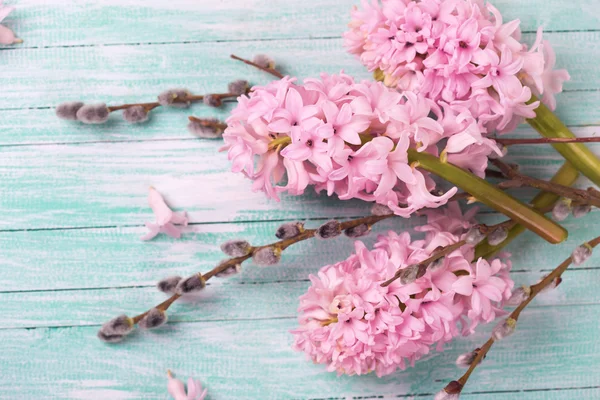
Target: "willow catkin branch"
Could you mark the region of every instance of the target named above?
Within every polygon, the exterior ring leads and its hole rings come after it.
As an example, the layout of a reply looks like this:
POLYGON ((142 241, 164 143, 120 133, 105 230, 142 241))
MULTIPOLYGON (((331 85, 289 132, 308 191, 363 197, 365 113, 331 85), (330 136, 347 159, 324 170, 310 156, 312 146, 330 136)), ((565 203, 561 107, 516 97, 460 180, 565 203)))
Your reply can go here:
MULTIPOLYGON (((231 267, 240 264, 249 259, 258 251, 265 248, 276 248, 282 251, 294 244, 311 238, 315 236, 317 229, 308 229, 294 237, 277 241, 273 243, 256 247, 251 247, 250 252, 243 256, 228 259, 222 262, 210 271, 201 276, 206 281, 231 267)), ((340 223, 340 227, 341 231, 352 228, 365 224, 370 226, 375 224, 380 221, 395 216, 392 214, 379 216, 370 216, 347 221, 340 223)), ((165 311, 182 296, 174 293, 171 297, 154 307, 162 311, 165 311)), ((133 320, 136 324, 146 316, 151 309, 134 317, 133 320)))
MULTIPOLYGON (((566 259, 538 283, 530 287, 531 291, 528 297, 515 308, 507 318, 517 321, 521 313, 541 291, 550 285, 556 278, 560 277, 571 264, 573 260, 572 256, 566 259)), ((489 351, 495 341, 493 337, 491 337, 481 348, 465 373, 458 381, 461 385, 465 385, 472 373, 489 351)), ((600 244, 600 236, 586 243, 592 248, 593 248, 600 244)))
POLYGON ((582 190, 538 179, 521 174, 518 170, 498 159, 495 159, 490 161, 507 177, 516 185, 532 187, 548 192, 554 193, 562 197, 570 199, 582 204, 588 204, 596 207, 600 207, 600 194, 594 190, 582 190))

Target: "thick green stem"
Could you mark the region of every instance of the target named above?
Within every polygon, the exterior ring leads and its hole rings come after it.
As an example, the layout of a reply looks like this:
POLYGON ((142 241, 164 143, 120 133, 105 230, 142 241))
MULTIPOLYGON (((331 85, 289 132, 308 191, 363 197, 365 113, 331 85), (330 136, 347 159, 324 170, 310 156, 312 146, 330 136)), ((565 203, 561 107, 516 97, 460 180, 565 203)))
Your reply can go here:
POLYGON ((413 149, 408 149, 408 156, 410 163, 417 162, 419 167, 432 173, 444 179, 469 193, 479 201, 500 212, 534 232, 549 242, 555 244, 564 241, 568 234, 565 229, 529 206, 521 202, 482 179, 452 164, 443 162, 438 158, 430 154, 419 152, 413 149))
MULTIPOLYGON (((592 181, 595 185, 600 186, 600 159, 594 154, 582 143, 566 143, 562 144, 551 144, 555 149, 580 172, 592 181)), ((539 107, 535 109, 536 117, 532 119, 526 121, 543 136, 547 138, 574 138, 576 137, 561 121, 550 109, 540 102, 539 107)), ((537 97, 533 96, 528 103, 538 101, 537 97)))
MULTIPOLYGON (((517 225, 509 230, 508 237, 498 245, 492 246, 485 240, 476 246, 475 251, 475 261, 481 257, 488 258, 495 255, 518 236, 525 231, 525 227, 521 225, 517 225)), ((562 185, 569 186, 573 184, 579 176, 579 173, 570 163, 566 162, 551 179, 550 182, 562 185)), ((543 209, 552 206, 555 202, 559 200, 559 196, 553 193, 541 192, 534 197, 531 203, 535 209, 543 209)))

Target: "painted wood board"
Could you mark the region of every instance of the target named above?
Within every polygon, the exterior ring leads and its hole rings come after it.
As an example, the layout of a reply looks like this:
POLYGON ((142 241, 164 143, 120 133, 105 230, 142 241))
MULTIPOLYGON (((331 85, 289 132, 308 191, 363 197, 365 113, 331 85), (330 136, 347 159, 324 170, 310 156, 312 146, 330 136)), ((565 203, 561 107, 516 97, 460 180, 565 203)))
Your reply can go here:
MULTIPOLYGON (((302 354, 293 351, 290 347, 292 339, 288 331, 296 326, 295 318, 270 318, 265 320, 201 322, 172 324, 155 331, 138 333, 128 342, 118 346, 108 346, 94 339, 96 327, 17 329, 0 330, 0 341, 10 341, 11 345, 3 351, 3 378, 0 382, 0 397, 18 395, 69 398, 164 398, 164 378, 167 368, 179 374, 191 373, 204 379, 215 399, 278 399, 374 396, 430 395, 461 372, 453 363, 458 355, 479 345, 489 336, 490 326, 481 329, 475 335, 457 340, 442 353, 433 352, 414 368, 382 378, 371 375, 349 377, 326 373, 323 366, 305 362, 302 354), (30 385, 31 376, 35 376, 36 384, 30 385), (24 358, 23 354, 36 354, 24 358)), ((486 360, 485 367, 475 373, 465 393, 496 392, 499 397, 503 391, 575 388, 589 388, 597 385, 600 373, 589 366, 600 363, 597 337, 600 321, 589 316, 600 312, 600 305, 576 305, 567 307, 529 309, 524 313, 517 333, 508 340, 498 342, 486 360), (578 329, 557 329, 566 320, 577 321, 578 329)))
MULTIPOLYGON (((89 0, 9 0, 5 2, 19 5, 17 11, 7 19, 8 23, 25 40, 24 47, 71 46, 153 43, 290 39, 340 36, 346 28, 352 6, 360 2, 353 0, 324 0, 317 2, 297 0, 226 0, 222 1, 200 0, 147 1, 141 0, 107 0, 100 2, 89 0)), ((559 0, 534 0, 518 3, 511 0, 499 0, 492 3, 502 12, 505 21, 520 18, 522 31, 534 32, 540 24, 547 31, 567 31, 600 29, 600 16, 596 8, 589 0, 578 0, 566 2, 559 0)))
MULTIPOLYGON (((185 111, 157 111, 148 126, 128 126, 116 116, 104 127, 89 127, 57 120, 51 108, 61 101, 80 98, 89 101, 148 101, 164 88, 184 85, 198 91, 221 91, 229 80, 243 76, 260 85, 270 78, 228 59, 230 51, 246 56, 267 51, 290 73, 302 77, 344 69, 362 79, 370 74, 340 47, 352 0, 312 2, 293 0, 160 1, 22 0, 7 22, 26 40, 22 46, 1 52, 3 94, 0 99, 0 288, 5 317, 0 323, 0 340, 9 345, 0 353, 0 398, 166 398, 164 374, 167 367, 182 375, 195 374, 210 387, 210 399, 273 398, 427 398, 461 372, 452 365, 456 356, 482 342, 489 326, 475 336, 455 342, 447 353, 433 355, 414 369, 380 380, 370 377, 335 378, 291 351, 288 330, 295 325, 296 298, 308 285, 307 276, 321 265, 346 257, 352 248, 350 241, 308 242, 288 249, 281 267, 266 269, 249 266, 241 276, 211 284, 202 305, 175 305, 172 325, 154 333, 143 334, 119 348, 106 347, 93 338, 100 322, 120 311, 132 312, 163 298, 151 285, 164 275, 210 269, 222 257, 217 244, 236 235, 266 244, 282 220, 311 219, 315 225, 327 218, 366 215, 369 206, 360 202, 339 202, 310 194, 302 198, 287 197, 278 205, 248 191, 248 182, 229 173, 225 155, 216 154, 217 142, 199 142, 186 134, 185 121, 188 114, 224 117, 227 112, 197 106, 185 111), (160 238, 148 244, 137 240, 151 216, 145 200, 148 184, 160 186, 174 206, 190 209, 193 222, 182 241, 160 238)), ((524 316, 517 335, 494 349, 462 397, 469 399, 593 399, 600 397, 597 349, 598 314, 597 275, 599 265, 594 259, 566 275, 560 289, 539 298, 524 316)), ((502 1, 494 2, 507 18, 521 17, 528 42, 537 25, 543 24, 558 53, 558 65, 568 67, 573 78, 559 98, 559 115, 581 135, 595 134, 600 128, 598 67, 600 16, 592 1, 502 1)), ((517 282, 533 282, 594 231, 600 217, 596 211, 584 220, 567 220, 570 238, 563 247, 545 245, 528 232, 511 245, 517 282)), ((524 172, 548 178, 561 162, 550 148, 529 147, 512 150, 513 159, 524 165, 524 172)), ((411 229, 417 221, 396 220, 383 223, 379 229, 411 229)), ((498 221, 499 215, 484 213, 482 221, 498 221)), ((519 198, 530 198, 534 191, 519 191, 519 198)), ((533 134, 526 128, 511 136, 533 134)))
MULTIPOLYGON (((309 187, 303 197, 282 195, 282 202, 268 199, 263 193, 251 192, 251 183, 241 174, 232 174, 226 154, 217 152, 220 145, 217 141, 171 141, 85 143, 76 145, 0 146, 0 192, 4 193, 0 202, 0 230, 36 229, 62 227, 76 227, 139 226, 153 218, 147 203, 148 187, 153 186, 163 193, 172 207, 189 211, 190 222, 201 223, 232 221, 250 221, 276 219, 344 217, 365 215, 370 208, 369 204, 358 200, 344 201, 341 208, 338 201, 323 194, 318 195, 309 187)), ((522 164, 523 173, 548 179, 563 162, 562 157, 549 146, 536 146, 534 155, 515 148, 511 159, 522 164)), ((525 199, 532 197, 532 191, 518 190, 515 194, 525 199)), ((590 147, 597 151, 600 147, 597 142, 590 147)))
MULTIPOLYGON (((231 80, 244 78, 254 83, 268 82, 269 78, 264 73, 229 58, 231 52, 247 58, 264 51, 273 54, 285 73, 302 78, 317 76, 320 72, 337 73, 341 70, 360 79, 371 76, 364 67, 342 48, 342 40, 337 38, 325 38, 316 40, 305 39, 291 40, 220 42, 168 44, 128 45, 23 49, 14 48, 3 52, 3 95, 0 99, 0 109, 54 107, 64 101, 82 100, 88 102, 129 102, 152 101, 164 89, 184 86, 197 93, 222 92, 231 80)), ((595 59, 600 47, 600 31, 548 33, 547 38, 552 44, 557 54, 557 65, 569 69, 571 80, 565 83, 565 91, 587 91, 600 89, 599 67, 595 59)), ((525 34, 524 40, 533 41, 533 34, 525 34)))

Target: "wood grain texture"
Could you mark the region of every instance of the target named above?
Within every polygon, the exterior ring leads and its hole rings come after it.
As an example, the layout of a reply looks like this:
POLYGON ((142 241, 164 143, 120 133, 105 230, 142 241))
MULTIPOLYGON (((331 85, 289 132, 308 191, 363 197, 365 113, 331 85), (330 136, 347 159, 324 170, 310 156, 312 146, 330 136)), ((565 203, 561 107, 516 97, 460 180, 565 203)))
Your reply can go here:
MULTIPOLYGON (((304 39, 290 40, 192 43, 184 44, 163 44, 44 48, 38 49, 15 49, 3 51, 3 95, 0 99, 0 109, 8 109, 32 107, 54 107, 61 102, 75 100, 112 103, 150 101, 165 89, 184 86, 197 93, 222 92, 229 81, 243 77, 254 83, 268 82, 269 78, 263 73, 229 58, 230 53, 248 57, 258 53, 268 52, 276 58, 285 73, 302 78, 316 76, 321 72, 338 73, 341 69, 358 78, 367 78, 371 76, 360 63, 342 47, 342 40, 337 38, 315 40, 304 39)), ((600 31, 549 33, 547 38, 552 44, 557 54, 557 65, 569 69, 571 80, 565 83, 565 91, 583 90, 588 91, 600 89, 599 67, 595 57, 600 45, 600 31)), ((533 41, 533 34, 525 34, 524 40, 533 41)))
MULTIPOLYGON (((302 219, 315 226, 327 219, 366 215, 370 206, 361 202, 342 202, 322 196, 284 197, 282 203, 268 202, 261 193, 250 193, 248 180, 230 173, 226 155, 217 153, 219 141, 196 141, 184 130, 188 114, 225 118, 232 105, 217 111, 197 104, 188 110, 156 110, 148 124, 129 126, 116 114, 107 125, 91 127, 56 119, 52 108, 64 100, 106 101, 111 104, 152 100, 164 88, 185 86, 199 93, 223 91, 228 81, 243 77, 258 85, 268 82, 270 77, 228 59, 232 51, 246 57, 263 51, 273 56, 287 73, 303 78, 342 69, 360 79, 371 76, 340 44, 353 0, 167 0, 10 0, 18 9, 5 21, 26 43, 3 49, 1 56, 3 92, 0 102, 0 301, 4 308, 0 322, 0 398, 166 399, 165 371, 169 368, 181 376, 196 375, 210 388, 210 399, 276 399, 427 398, 461 373, 453 364, 456 356, 482 343, 492 326, 483 327, 475 336, 453 342, 446 353, 433 353, 414 368, 379 380, 373 376, 339 378, 308 362, 290 348, 298 297, 310 285, 306 278, 322 265, 346 258, 352 250, 351 240, 309 241, 287 249, 280 267, 259 268, 247 263, 242 274, 226 280, 213 280, 198 303, 174 305, 170 325, 157 331, 140 333, 122 346, 109 347, 96 340, 95 333, 100 323, 119 313, 141 311, 164 298, 152 285, 163 276, 208 270, 224 257, 217 247, 228 238, 243 237, 257 244, 270 242, 280 221, 302 219), (189 210, 192 222, 179 242, 162 236, 147 244, 138 240, 152 216, 146 202, 147 186, 155 185, 175 208, 189 210)), ((523 315, 517 334, 494 348, 461 399, 600 399, 599 353, 600 299, 597 287, 600 264, 594 259, 567 272, 559 289, 540 296, 523 315)), ((580 136, 596 135, 600 128, 600 15, 593 1, 532 0, 527 2, 494 1, 507 20, 519 17, 528 43, 540 24, 557 52, 559 67, 569 68, 572 78, 558 98, 558 114, 580 136)), ((514 279, 519 283, 534 282, 597 231, 600 215, 596 210, 584 219, 563 222, 571 235, 563 246, 550 246, 528 232, 511 244, 514 279)), ((528 174, 548 179, 563 161, 547 146, 511 147, 511 157, 528 174)), ((420 221, 396 219, 378 225, 374 232, 412 230, 420 221)), ((501 217, 484 209, 481 222, 498 222, 501 217)), ((533 130, 524 127, 509 136, 534 136, 533 130)), ((528 200, 535 191, 521 189, 514 194, 528 200)), ((364 239, 371 246, 375 234, 364 239)))
MULTIPOLYGON (((225 257, 219 249, 220 243, 233 238, 243 238, 258 246, 274 241, 274 233, 281 222, 251 222, 247 223, 205 224, 188 227, 180 241, 161 236, 150 242, 140 242, 139 237, 145 232, 144 228, 103 228, 2 232, 0 238, 3 272, 0 276, 0 292, 14 292, 46 290, 113 288, 125 288, 154 285, 159 279, 171 275, 187 276, 195 272, 207 272, 225 257)), ((273 268, 259 268, 248 262, 240 275, 230 278, 225 282, 255 283, 303 281, 322 266, 348 257, 353 249, 353 241, 344 237, 324 241, 315 239, 296 244, 285 251, 281 265, 273 268)), ((506 249, 511 252, 515 271, 547 271, 567 256, 573 248, 589 239, 594 228, 600 224, 600 212, 595 211, 582 220, 568 219, 563 224, 571 233, 564 245, 556 246, 543 243, 532 233, 526 232, 506 249), (533 247, 540 251, 530 251, 533 247)), ((374 233, 361 240, 370 247, 379 233, 408 231, 416 238, 421 237, 410 229, 423 221, 417 218, 406 220, 398 218, 382 222, 374 227, 374 233)), ((480 222, 495 223, 503 219, 497 215, 483 215, 480 222)), ((586 265, 577 268, 599 267, 598 263, 586 265)), ((310 221, 306 226, 318 226, 319 221, 310 221)))
MULTIPOLYGON (((309 187, 304 196, 284 196, 282 203, 267 199, 263 192, 252 193, 250 181, 239 174, 232 174, 226 154, 218 152, 219 141, 171 141, 85 143, 76 145, 0 146, 0 192, 4 193, 0 202, 0 230, 34 229, 64 227, 139 226, 153 218, 147 203, 148 186, 153 186, 166 195, 167 201, 172 207, 188 211, 191 222, 202 223, 232 221, 248 221, 278 219, 344 217, 365 215, 370 208, 370 204, 357 200, 343 201, 344 207, 338 207, 338 201, 323 194, 318 195, 309 187)), ((523 173, 548 179, 562 162, 561 156, 548 145, 514 147, 510 159, 522 164, 523 173)), ((516 194, 523 199, 531 197, 533 192, 519 189, 516 194)), ((600 151, 600 145, 594 143, 591 148, 600 151)))
MULTIPOLYGON (((100 2, 85 0, 16 0, 9 3, 18 4, 18 10, 8 19, 8 23, 25 41, 24 46, 28 47, 97 45, 131 43, 173 43, 180 42, 290 39, 324 37, 338 37, 346 28, 352 6, 360 2, 353 0, 324 0, 317 2, 298 0, 220 0, 172 0, 167 2, 136 0, 107 0, 100 2)), ((566 2, 559 0, 535 0, 516 5, 512 0, 500 0, 492 2, 503 14, 505 21, 520 18, 522 31, 534 32, 540 24, 547 31, 600 30, 600 17, 592 2, 584 0, 566 2)))
MULTIPOLYGON (((304 356, 290 349, 292 338, 288 331, 296 326, 295 318, 272 318, 253 321, 222 321, 173 324, 152 332, 140 332, 120 346, 109 346, 94 339, 96 327, 49 328, 0 330, 0 341, 10 341, 11 345, 3 350, 3 378, 0 382, 0 397, 24 392, 31 396, 70 398, 130 398, 164 398, 164 378, 167 368, 180 375, 192 374, 204 380, 215 399, 276 399, 369 396, 398 396, 431 394, 461 373, 453 363, 458 355, 481 344, 489 334, 490 326, 467 338, 458 339, 442 353, 433 352, 415 368, 379 379, 372 375, 357 377, 339 377, 324 371, 324 367, 305 362, 304 356), (36 385, 29 385, 32 373, 36 378, 36 385), (23 358, 23 354, 35 354, 35 358, 23 358)), ((524 313, 517 333, 508 340, 497 343, 485 362, 485 367, 475 373, 465 393, 510 391, 515 389, 524 390, 587 388, 597 386, 600 373, 588 366, 600 363, 597 335, 600 323, 588 315, 600 312, 600 305, 574 306, 553 308, 531 308, 524 313), (578 329, 556 329, 566 321, 577 321, 578 329), (570 373, 565 380, 565 371, 570 373)))

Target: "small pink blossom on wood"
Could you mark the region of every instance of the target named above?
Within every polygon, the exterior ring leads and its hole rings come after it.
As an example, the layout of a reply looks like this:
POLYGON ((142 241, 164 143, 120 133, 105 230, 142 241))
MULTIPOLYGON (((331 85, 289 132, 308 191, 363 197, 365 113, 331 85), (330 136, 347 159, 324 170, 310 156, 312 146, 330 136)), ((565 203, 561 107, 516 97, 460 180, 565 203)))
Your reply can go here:
MULTIPOLYGON (((7 27, 3 25, 0 25, 0 44, 8 45, 18 43, 22 43, 22 40, 17 38, 12 30, 7 27)), ((16 8, 9 6, 5 6, 0 0, 0 23, 16 8)))
POLYGON ((152 239, 160 233, 164 233, 176 239, 180 238, 181 234, 181 230, 180 226, 187 226, 188 222, 187 212, 175 212, 171 210, 160 193, 154 188, 150 186, 148 200, 149 204, 154 213, 156 220, 154 223, 146 222, 146 227, 148 228, 149 232, 142 236, 141 240, 147 241, 152 239))
POLYGON ((207 389, 202 390, 201 382, 190 377, 188 380, 187 389, 187 393, 183 382, 173 377, 170 371, 168 371, 168 386, 167 386, 169 394, 176 400, 204 400, 207 393, 207 389))

